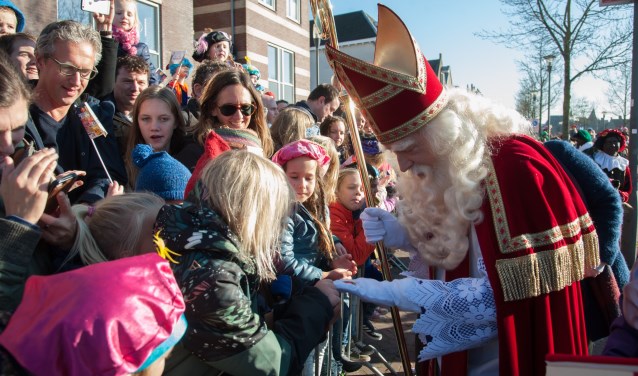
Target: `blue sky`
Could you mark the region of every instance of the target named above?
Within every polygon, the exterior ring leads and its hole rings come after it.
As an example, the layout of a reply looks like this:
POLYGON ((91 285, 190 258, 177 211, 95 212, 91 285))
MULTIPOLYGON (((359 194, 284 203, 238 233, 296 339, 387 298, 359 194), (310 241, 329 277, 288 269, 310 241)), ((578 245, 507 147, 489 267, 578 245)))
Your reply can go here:
MULTIPOLYGON (((516 50, 509 49, 490 40, 481 39, 473 34, 485 30, 493 31, 506 29, 508 25, 506 17, 502 14, 500 1, 494 0, 430 0, 424 1, 388 0, 382 3, 399 15, 419 44, 426 57, 435 59, 442 54, 444 64, 451 67, 453 81, 456 86, 464 87, 473 83, 485 96, 510 107, 514 107, 516 94, 519 88, 520 75, 517 70, 516 61, 522 59, 522 53, 516 50)), ((585 97, 603 107, 605 85, 593 79, 583 79, 573 86, 573 95, 585 97)), ((364 10, 377 20, 377 1, 367 0, 333 0, 333 14, 339 14, 360 10, 364 10)), ((552 114, 562 113, 562 100, 552 108, 552 114)))

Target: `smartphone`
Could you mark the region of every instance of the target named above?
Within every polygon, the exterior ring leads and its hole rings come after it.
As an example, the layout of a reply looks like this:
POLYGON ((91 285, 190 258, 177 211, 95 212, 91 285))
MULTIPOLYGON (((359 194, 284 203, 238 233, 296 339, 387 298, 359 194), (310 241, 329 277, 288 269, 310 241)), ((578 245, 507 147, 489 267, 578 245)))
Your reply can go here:
POLYGON ((110 11, 110 0, 82 0, 81 5, 81 9, 84 11, 101 14, 108 15, 110 11))
POLYGON ((48 197, 44 213, 50 214, 54 212, 58 209, 58 204, 56 196, 61 192, 68 193, 71 188, 76 181, 81 177, 75 173, 70 173, 50 182, 48 188, 48 197))

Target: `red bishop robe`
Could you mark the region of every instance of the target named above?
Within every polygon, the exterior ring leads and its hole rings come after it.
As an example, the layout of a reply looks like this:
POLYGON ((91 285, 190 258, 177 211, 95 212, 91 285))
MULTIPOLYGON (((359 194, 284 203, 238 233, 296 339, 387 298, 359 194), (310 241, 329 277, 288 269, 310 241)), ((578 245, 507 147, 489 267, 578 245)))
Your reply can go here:
MULTIPOLYGON (((599 265, 598 241, 594 226, 576 189, 562 167, 540 143, 527 136, 512 136, 490 142, 491 157, 488 161, 489 174, 485 180, 486 195, 482 208, 484 219, 476 228, 479 243, 496 303, 499 349, 499 375, 545 375, 545 354, 587 355, 587 342, 580 285, 585 269, 599 265)), ((467 375, 466 351, 443 356, 442 376, 467 375)), ((467 257, 464 263, 446 275, 456 278, 469 276, 467 257)))

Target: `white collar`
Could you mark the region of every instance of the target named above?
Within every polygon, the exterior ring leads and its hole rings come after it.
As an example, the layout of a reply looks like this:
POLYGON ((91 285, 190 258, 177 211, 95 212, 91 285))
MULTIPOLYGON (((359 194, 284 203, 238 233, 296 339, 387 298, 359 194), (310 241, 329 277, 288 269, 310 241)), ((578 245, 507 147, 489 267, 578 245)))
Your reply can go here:
POLYGON ((604 170, 611 171, 615 168, 625 171, 628 165, 629 165, 629 161, 620 155, 613 157, 602 151, 599 150, 594 153, 594 161, 604 170))

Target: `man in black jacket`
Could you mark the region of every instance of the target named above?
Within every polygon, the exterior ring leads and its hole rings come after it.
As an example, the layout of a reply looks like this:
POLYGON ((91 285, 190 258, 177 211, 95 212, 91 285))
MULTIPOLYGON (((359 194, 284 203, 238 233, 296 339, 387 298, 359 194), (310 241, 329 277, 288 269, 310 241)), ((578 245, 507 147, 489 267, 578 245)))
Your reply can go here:
MULTIPOLYGON (((27 135, 34 143, 37 149, 45 147, 55 148, 60 155, 59 166, 64 170, 81 170, 86 172, 84 186, 73 191, 70 198, 72 202, 81 202, 92 203, 104 197, 110 183, 97 153, 81 123, 76 108, 79 104, 78 100, 87 87, 89 82, 97 73, 95 66, 101 59, 102 45, 99 32, 73 21, 61 21, 47 25, 38 38, 35 51, 40 77, 33 91, 33 103, 30 108, 30 120, 27 125, 27 135)), ((100 102, 94 98, 89 97, 85 99, 91 105, 109 134, 105 137, 99 137, 94 140, 97 148, 111 177, 122 185, 127 183, 126 174, 114 135, 112 121, 115 106, 109 102, 100 102)))

